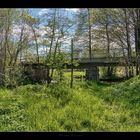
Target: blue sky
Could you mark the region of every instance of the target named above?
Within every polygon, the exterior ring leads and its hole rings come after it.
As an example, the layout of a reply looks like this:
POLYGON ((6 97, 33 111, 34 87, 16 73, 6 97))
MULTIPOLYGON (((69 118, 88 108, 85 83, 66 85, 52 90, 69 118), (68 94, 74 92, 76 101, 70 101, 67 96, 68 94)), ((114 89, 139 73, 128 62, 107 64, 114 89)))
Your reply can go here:
POLYGON ((40 11, 43 9, 41 8, 31 8, 30 11, 31 11, 33 16, 38 16, 40 11))
MULTIPOLYGON (((30 8, 29 10, 31 11, 33 16, 37 16, 41 15, 41 14, 46 12, 48 9, 49 8, 30 8)), ((67 14, 71 17, 74 13, 78 12, 78 8, 65 8, 65 10, 69 13, 67 14)), ((59 8, 62 9, 64 8, 59 8)))
MULTIPOLYGON (((48 12, 49 9, 50 11, 50 8, 30 8, 29 10, 31 15, 35 17, 41 16, 42 15, 48 12)), ((69 19, 73 19, 74 15, 80 10, 77 8, 57 8, 61 10, 60 11, 62 12, 63 15, 63 10, 65 9, 66 13, 65 12, 65 16, 68 16, 69 19)), ((76 23, 75 26, 74 24, 72 28, 70 28, 70 33, 74 34, 72 33, 75 33, 72 31, 74 31, 76 27, 76 23)), ((41 23, 40 26, 41 26, 46 23, 41 23)))
MULTIPOLYGON (((36 17, 40 16, 46 12, 48 12, 49 8, 30 8, 29 10, 31 15, 35 17, 36 17)), ((79 9, 75 8, 65 8, 66 12, 67 10, 67 14, 69 18, 73 18, 73 15, 77 13, 79 9)), ((69 46, 70 44, 69 45, 70 42, 69 38, 68 41, 69 43, 65 46, 69 46)), ((44 46, 40 47, 41 48, 40 51, 44 48, 42 47, 44 46)), ((59 8, 63 10, 64 8, 59 8)), ((63 11, 62 10, 62 12, 63 12, 63 11)), ((72 30, 71 29, 71 31, 72 31, 72 30)), ((66 47, 65 48, 66 50, 66 47)))
MULTIPOLYGON (((41 16, 42 15, 46 13, 47 13, 50 8, 30 8, 29 11, 30 9, 30 14, 35 17, 41 16)), ((57 8, 63 10, 65 9, 66 11, 65 16, 68 16, 69 19, 73 19, 74 15, 80 10, 77 8, 57 8)), ((63 11, 61 11, 62 13, 63 15, 63 11)), ((41 25, 43 25, 42 23, 41 25)))

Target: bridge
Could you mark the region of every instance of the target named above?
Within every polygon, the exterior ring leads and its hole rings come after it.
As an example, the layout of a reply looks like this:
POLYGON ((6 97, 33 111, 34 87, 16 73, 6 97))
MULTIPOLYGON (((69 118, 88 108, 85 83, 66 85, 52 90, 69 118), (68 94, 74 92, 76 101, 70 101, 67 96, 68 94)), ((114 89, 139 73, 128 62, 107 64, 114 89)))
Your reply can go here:
MULTIPOLYGON (((77 69, 86 69, 86 76, 87 80, 98 80, 99 78, 99 66, 105 67, 112 66, 128 66, 128 62, 127 64, 126 61, 123 57, 101 57, 99 58, 91 58, 93 59, 85 58, 74 58, 74 64, 65 63, 63 66, 63 68, 72 69, 70 68, 77 69)), ((40 69, 41 67, 45 67, 42 69, 54 68, 55 70, 56 66, 55 65, 53 66, 48 66, 47 64, 35 63, 25 63, 23 64, 25 67, 32 66, 32 68, 37 68, 39 65, 40 69)), ((136 62, 138 61, 140 63, 139 59, 136 59, 136 57, 132 57, 130 62, 131 66, 136 66, 136 62)))
POLYGON ((128 58, 120 57, 102 57, 98 58, 90 58, 92 59, 86 58, 75 58, 74 61, 76 61, 77 65, 71 64, 66 64, 64 65, 68 68, 72 68, 73 67, 75 69, 86 69, 86 76, 87 80, 98 80, 99 78, 99 68, 97 67, 102 66, 102 67, 115 66, 129 66, 127 65, 136 66, 138 62, 139 65, 140 63, 140 57, 139 59, 135 57, 132 57, 130 62, 128 64, 127 59, 128 58))
MULTIPOLYGON (((73 65, 74 68, 83 69, 88 68, 94 66, 101 66, 105 67, 112 66, 125 66, 129 64, 125 62, 128 61, 124 59, 126 58, 122 57, 101 57, 99 58, 90 58, 92 59, 86 58, 74 58, 74 60, 77 64, 78 62, 78 65, 73 65)), ((137 63, 135 62, 139 62, 140 64, 140 57, 138 60, 136 57, 132 57, 130 63, 131 65, 136 66, 137 63)), ((73 66, 70 64, 66 64, 67 68, 71 68, 73 66)))

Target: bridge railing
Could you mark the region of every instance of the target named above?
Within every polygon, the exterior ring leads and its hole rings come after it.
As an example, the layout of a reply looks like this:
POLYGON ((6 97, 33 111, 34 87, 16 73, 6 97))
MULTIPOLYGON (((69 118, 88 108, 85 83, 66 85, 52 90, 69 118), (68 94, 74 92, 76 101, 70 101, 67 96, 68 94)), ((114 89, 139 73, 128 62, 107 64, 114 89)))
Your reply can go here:
MULTIPOLYGON (((112 62, 125 63, 126 61, 127 60, 123 57, 99 57, 101 58, 97 57, 94 57, 90 59, 88 58, 75 58, 73 59, 79 62, 85 63, 90 62, 107 62, 105 63, 109 62, 108 63, 112 62)), ((137 58, 136 57, 132 57, 131 60, 131 62, 136 62, 137 58)))

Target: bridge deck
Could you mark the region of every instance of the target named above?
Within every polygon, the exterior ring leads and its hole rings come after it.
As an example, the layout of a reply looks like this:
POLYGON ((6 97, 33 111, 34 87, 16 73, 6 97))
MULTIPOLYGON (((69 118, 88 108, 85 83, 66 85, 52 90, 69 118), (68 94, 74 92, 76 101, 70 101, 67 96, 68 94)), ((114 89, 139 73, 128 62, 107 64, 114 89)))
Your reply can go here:
MULTIPOLYGON (((76 60, 81 63, 90 63, 88 62, 95 63, 114 63, 112 62, 117 63, 125 63, 125 61, 124 57, 102 57, 98 58, 90 58, 92 59, 86 58, 79 58, 81 59, 77 58, 73 59, 76 60)), ((136 62, 137 58, 136 60, 136 57, 132 57, 131 60, 132 63, 136 62)))
MULTIPOLYGON (((73 66, 76 68, 81 68, 81 69, 90 67, 95 66, 105 66, 103 67, 110 66, 124 66, 129 65, 125 62, 127 61, 122 57, 117 57, 113 58, 113 57, 111 58, 107 57, 103 57, 101 58, 93 58, 91 59, 87 58, 83 58, 79 59, 77 58, 73 59, 78 63, 78 66, 73 66)), ((138 60, 136 57, 132 57, 131 60, 130 64, 134 66, 136 65, 136 62, 137 60, 139 63, 140 65, 140 60, 139 62, 138 60)), ((73 65, 70 64, 66 64, 67 68, 69 68, 73 65)))
MULTIPOLYGON (((109 57, 104 57, 100 58, 94 58, 90 59, 88 58, 84 58, 80 59, 76 58, 73 60, 77 62, 77 65, 73 65, 74 68, 80 69, 84 69, 89 68, 93 66, 101 66, 105 67, 110 66, 124 66, 128 65, 123 57, 107 58, 109 57)), ((33 66, 43 66, 50 67, 46 64, 39 63, 23 63, 24 66, 32 65, 33 66)), ((136 64, 137 59, 134 56, 131 61, 131 63, 134 67, 136 64)), ((69 68, 68 69, 72 67, 72 65, 67 63, 66 63, 63 65, 67 67, 65 68, 69 68)), ((53 67, 55 68, 55 64, 53 67)), ((140 65, 140 60, 139 63, 140 65)))

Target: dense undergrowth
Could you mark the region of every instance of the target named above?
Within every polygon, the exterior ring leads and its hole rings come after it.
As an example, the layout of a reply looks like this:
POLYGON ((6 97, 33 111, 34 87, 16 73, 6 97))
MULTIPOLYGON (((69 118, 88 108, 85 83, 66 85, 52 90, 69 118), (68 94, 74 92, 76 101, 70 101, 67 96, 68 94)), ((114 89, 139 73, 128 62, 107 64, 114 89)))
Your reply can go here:
POLYGON ((53 84, 49 86, 45 85, 32 85, 20 86, 12 90, 4 88, 0 88, 0 131, 64 131, 122 131, 140 131, 140 77, 136 77, 127 81, 117 84, 110 84, 98 82, 77 82, 72 90, 66 82, 57 84, 53 84))

